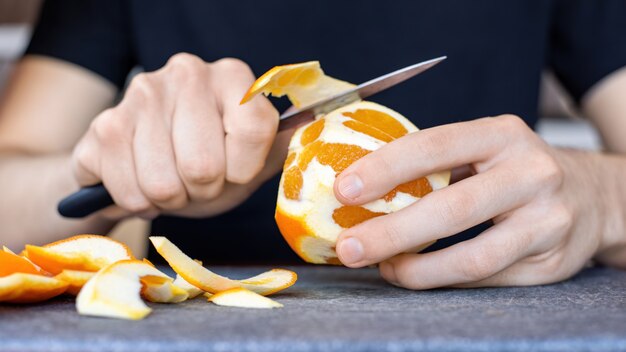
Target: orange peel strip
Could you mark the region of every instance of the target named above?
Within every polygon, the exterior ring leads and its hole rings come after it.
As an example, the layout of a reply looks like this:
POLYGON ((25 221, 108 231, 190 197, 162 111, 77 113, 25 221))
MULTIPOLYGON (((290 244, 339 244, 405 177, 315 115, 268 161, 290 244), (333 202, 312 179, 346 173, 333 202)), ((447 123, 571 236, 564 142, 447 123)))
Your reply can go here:
POLYGON ((233 288, 213 295, 207 300, 221 306, 245 308, 263 308, 267 309, 284 307, 283 305, 269 298, 244 288, 233 288))
POLYGON ((55 278, 39 275, 20 273, 15 273, 4 277, 0 277, 0 302, 17 303, 32 303, 44 301, 63 294, 70 284, 55 278))
POLYGON ((79 314, 123 319, 138 320, 147 316, 152 311, 141 298, 142 285, 141 278, 148 277, 159 277, 171 281, 172 279, 152 266, 141 261, 135 260, 122 260, 108 266, 99 271, 81 290, 76 301, 76 306, 79 314))
POLYGON ((94 272, 115 262, 121 260, 135 259, 128 247, 124 244, 104 236, 94 235, 79 235, 43 246, 26 245, 26 253, 28 258, 37 265, 43 269, 55 275, 59 274, 64 270, 90 271, 94 272))
POLYGON ((311 61, 307 62, 278 66, 272 68, 256 80, 241 100, 240 104, 244 104, 260 93, 280 97, 286 94, 293 105, 298 108, 312 104, 318 101, 335 95, 355 87, 353 84, 327 76, 323 72, 318 61, 311 61))
POLYGON ((26 258, 15 254, 9 250, 4 246, 4 250, 0 252, 0 277, 4 277, 16 273, 21 273, 28 274, 39 275, 43 274, 40 269, 26 258))
POLYGON ((66 293, 74 296, 78 295, 83 286, 96 274, 94 272, 71 270, 64 270, 54 277, 57 279, 65 282, 69 285, 67 289, 66 293))
POLYGON ((204 291, 211 293, 216 293, 235 288, 245 288, 262 295, 269 295, 285 289, 293 285, 297 279, 296 273, 285 269, 274 269, 251 278, 243 280, 233 280, 223 276, 214 273, 203 266, 186 255, 181 250, 165 237, 157 236, 151 236, 150 240, 159 254, 167 261, 174 271, 191 284, 204 291))

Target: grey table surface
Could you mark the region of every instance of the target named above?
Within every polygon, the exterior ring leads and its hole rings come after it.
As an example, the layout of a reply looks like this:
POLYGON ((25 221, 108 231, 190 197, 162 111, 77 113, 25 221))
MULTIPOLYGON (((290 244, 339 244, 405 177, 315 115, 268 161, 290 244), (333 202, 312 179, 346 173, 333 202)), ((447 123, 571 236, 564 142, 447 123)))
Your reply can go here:
MULTIPOLYGON (((154 312, 143 321, 128 321, 78 316, 71 298, 60 298, 44 304, 25 306, 0 305, 0 351, 297 351, 485 351, 489 350, 506 351, 626 351, 626 272, 605 268, 587 269, 572 279, 558 284, 536 287, 469 289, 446 289, 418 292, 401 289, 385 284, 374 269, 354 270, 336 267, 295 267, 300 277, 297 285, 273 297, 285 305, 282 309, 264 310, 218 307, 200 298, 177 305, 153 304, 154 312)), ((214 268, 216 272, 237 278, 260 272, 264 267, 228 268, 214 268)))

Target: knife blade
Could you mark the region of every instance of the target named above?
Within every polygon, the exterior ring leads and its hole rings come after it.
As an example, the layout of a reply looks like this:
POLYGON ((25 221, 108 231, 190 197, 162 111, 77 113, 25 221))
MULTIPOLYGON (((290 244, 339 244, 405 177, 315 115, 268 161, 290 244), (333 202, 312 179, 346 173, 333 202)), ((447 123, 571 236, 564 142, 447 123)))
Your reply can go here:
POLYGON ((295 127, 306 121, 313 120, 317 115, 327 113, 356 101, 361 100, 380 92, 407 80, 431 68, 447 58, 445 55, 437 58, 432 59, 408 66, 365 82, 351 89, 295 111, 288 111, 280 116, 279 126, 278 130, 281 131, 295 127))
MULTIPOLYGON (((308 120, 314 119, 316 115, 327 113, 348 104, 368 97, 400 83, 425 71, 446 59, 446 55, 437 58, 418 63, 395 71, 373 79, 359 85, 351 89, 296 111, 289 111, 280 116, 279 131, 295 127, 308 120)), ((61 200, 58 205, 57 210, 62 216, 70 218, 82 218, 113 204, 113 199, 102 183, 93 186, 85 187, 61 200)))

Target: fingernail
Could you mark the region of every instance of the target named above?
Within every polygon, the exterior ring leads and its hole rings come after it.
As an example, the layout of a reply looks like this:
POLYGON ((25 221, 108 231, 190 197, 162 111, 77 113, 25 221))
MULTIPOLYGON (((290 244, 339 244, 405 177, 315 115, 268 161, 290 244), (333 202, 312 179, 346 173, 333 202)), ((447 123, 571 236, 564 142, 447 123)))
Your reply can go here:
POLYGON ((358 262, 362 260, 364 256, 364 250, 362 245, 360 241, 356 238, 350 237, 340 242, 339 245, 338 250, 341 261, 345 264, 352 264, 358 262))
POLYGON ((349 174, 341 179, 338 186, 338 190, 341 195, 346 198, 350 199, 354 199, 360 196, 363 188, 363 183, 361 179, 357 175, 353 174, 349 174))

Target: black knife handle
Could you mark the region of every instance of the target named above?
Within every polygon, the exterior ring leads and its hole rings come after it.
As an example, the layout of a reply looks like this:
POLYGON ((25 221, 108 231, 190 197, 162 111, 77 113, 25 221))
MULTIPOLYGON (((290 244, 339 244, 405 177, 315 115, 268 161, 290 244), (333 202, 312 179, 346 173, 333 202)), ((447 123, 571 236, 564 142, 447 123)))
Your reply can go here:
POLYGON ((68 196, 59 202, 58 207, 58 212, 63 216, 69 218, 80 218, 85 217, 95 212, 114 204, 113 199, 102 183, 96 185, 82 188, 78 191, 68 196))

